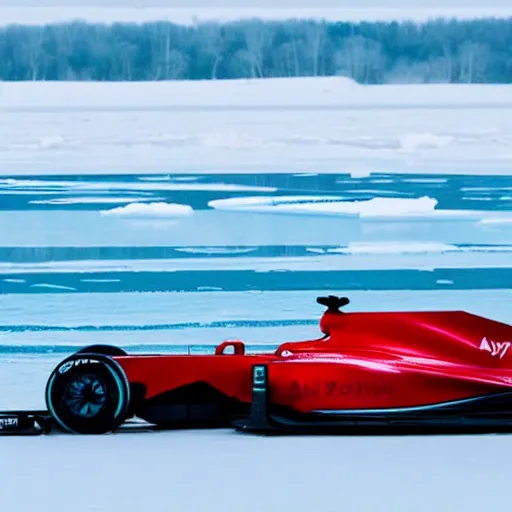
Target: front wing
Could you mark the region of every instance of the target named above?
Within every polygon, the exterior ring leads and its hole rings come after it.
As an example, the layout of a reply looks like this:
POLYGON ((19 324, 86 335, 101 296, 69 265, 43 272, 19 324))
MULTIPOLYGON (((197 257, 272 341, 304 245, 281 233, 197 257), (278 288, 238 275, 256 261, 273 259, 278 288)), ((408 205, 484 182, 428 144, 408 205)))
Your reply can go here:
POLYGON ((37 435, 49 433, 51 430, 53 421, 48 411, 8 411, 4 412, 0 412, 0 435, 37 435))

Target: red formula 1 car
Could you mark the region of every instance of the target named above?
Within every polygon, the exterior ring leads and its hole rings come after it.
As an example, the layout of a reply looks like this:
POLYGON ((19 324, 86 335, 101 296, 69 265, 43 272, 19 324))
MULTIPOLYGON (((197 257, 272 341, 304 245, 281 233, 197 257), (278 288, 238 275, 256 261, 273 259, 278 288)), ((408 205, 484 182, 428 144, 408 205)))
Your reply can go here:
POLYGON ((52 426, 67 433, 98 434, 115 431, 135 418, 160 429, 234 427, 239 431, 265 433, 339 433, 433 431, 512 431, 512 326, 463 312, 382 312, 343 313, 340 308, 349 303, 348 298, 318 297, 317 302, 327 307, 319 324, 324 337, 316 340, 284 343, 271 353, 248 355, 241 340, 219 344, 213 355, 131 355, 116 347, 94 346, 83 349, 62 361, 50 375, 46 390, 47 411, 1 413, 0 428, 5 433, 48 432, 52 426))

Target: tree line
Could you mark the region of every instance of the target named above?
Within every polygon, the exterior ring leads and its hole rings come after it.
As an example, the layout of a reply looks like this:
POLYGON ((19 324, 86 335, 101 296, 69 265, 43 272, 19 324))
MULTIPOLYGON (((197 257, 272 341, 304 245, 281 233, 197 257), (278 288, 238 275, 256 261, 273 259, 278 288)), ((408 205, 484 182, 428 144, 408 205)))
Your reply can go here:
POLYGON ((404 22, 332 22, 309 20, 266 21, 253 19, 227 23, 199 23, 188 27, 167 22, 102 24, 75 22, 35 26, 9 25, 0 29, 0 79, 6 81, 51 80, 141 81, 154 80, 189 80, 343 75, 365 84, 400 83, 512 83, 512 19, 492 19, 470 20, 440 19, 422 23, 404 22))

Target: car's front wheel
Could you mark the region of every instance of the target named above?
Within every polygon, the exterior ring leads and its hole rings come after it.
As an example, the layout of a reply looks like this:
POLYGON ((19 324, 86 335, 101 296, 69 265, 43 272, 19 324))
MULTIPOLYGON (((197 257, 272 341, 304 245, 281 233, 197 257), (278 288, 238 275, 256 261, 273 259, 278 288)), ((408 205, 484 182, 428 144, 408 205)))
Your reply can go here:
POLYGON ((115 430, 124 422, 130 403, 130 387, 124 371, 118 363, 109 357, 97 354, 80 353, 72 355, 59 364, 51 374, 46 387, 46 401, 48 409, 56 422, 64 431, 79 434, 102 434, 115 430))

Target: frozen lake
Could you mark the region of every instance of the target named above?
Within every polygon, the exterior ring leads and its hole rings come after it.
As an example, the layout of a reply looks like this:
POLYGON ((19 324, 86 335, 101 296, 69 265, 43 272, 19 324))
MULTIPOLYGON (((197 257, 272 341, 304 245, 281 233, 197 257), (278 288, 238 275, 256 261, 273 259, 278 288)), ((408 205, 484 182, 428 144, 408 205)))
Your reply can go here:
POLYGON ((87 175, 19 177, 0 178, 0 298, 2 302, 2 321, 0 325, 0 353, 4 356, 52 353, 59 357, 79 346, 102 341, 128 346, 133 350, 183 351, 189 343, 203 351, 226 338, 242 338, 255 347, 316 335, 320 311, 314 300, 319 294, 347 294, 352 300, 351 310, 420 309, 465 309, 506 322, 510 319, 512 280, 512 183, 508 176, 421 175, 379 174, 356 178, 346 174, 225 174, 97 176, 87 175))
MULTIPOLYGON (((463 309, 509 323, 512 300, 512 185, 508 176, 423 175, 377 174, 359 178, 344 174, 244 174, 240 175, 8 176, 0 180, 0 408, 44 408, 44 387, 49 373, 61 358, 82 346, 97 342, 121 345, 135 352, 186 352, 208 352, 223 339, 242 338, 252 351, 270 350, 283 341, 316 337, 321 309, 314 301, 319 294, 347 294, 352 300, 349 310, 463 309)), ((341 437, 261 439, 222 430, 211 432, 126 433, 93 439, 88 437, 6 438, 0 441, 4 462, 0 470, 3 507, 19 512, 32 508, 35 495, 41 510, 65 510, 74 496, 78 473, 93 491, 72 502, 75 511, 150 510, 213 511, 262 509, 336 512, 340 506, 359 511, 409 511, 412 503, 418 511, 464 506, 465 511, 499 507, 505 498, 501 492, 487 492, 491 487, 506 488, 503 469, 512 455, 512 444, 506 436, 345 438, 341 437), (29 484, 31 493, 21 492, 29 484)))
POLYGON ((445 290, 506 289, 511 287, 512 223, 512 184, 508 176, 489 177, 440 175, 435 177, 379 174, 354 179, 348 175, 284 174, 248 175, 122 176, 7 177, 0 180, 0 293, 9 294, 148 292, 260 292, 320 290, 445 290))
MULTIPOLYGON (((120 85, 90 95, 90 84, 2 84, 0 148, 0 408, 43 407, 45 382, 56 362, 79 347, 98 342, 118 344, 136 352, 212 351, 212 346, 228 338, 242 338, 253 351, 270 350, 281 342, 316 337, 321 311, 314 298, 329 293, 350 296, 348 311, 462 309, 510 324, 512 305, 511 88, 410 88, 405 95, 392 88, 363 89, 336 80, 298 81, 290 94, 289 82, 273 83, 272 106, 254 83, 209 84, 208 94, 191 93, 190 85, 164 84, 159 94, 139 94, 137 85, 120 85)), ((182 511, 283 510, 336 512, 342 508, 359 511, 474 510, 503 507, 512 444, 507 436, 259 439, 221 430, 214 432, 177 432, 90 437, 1 438, 2 503, 6 511, 47 510, 105 511, 176 510, 182 511)))

